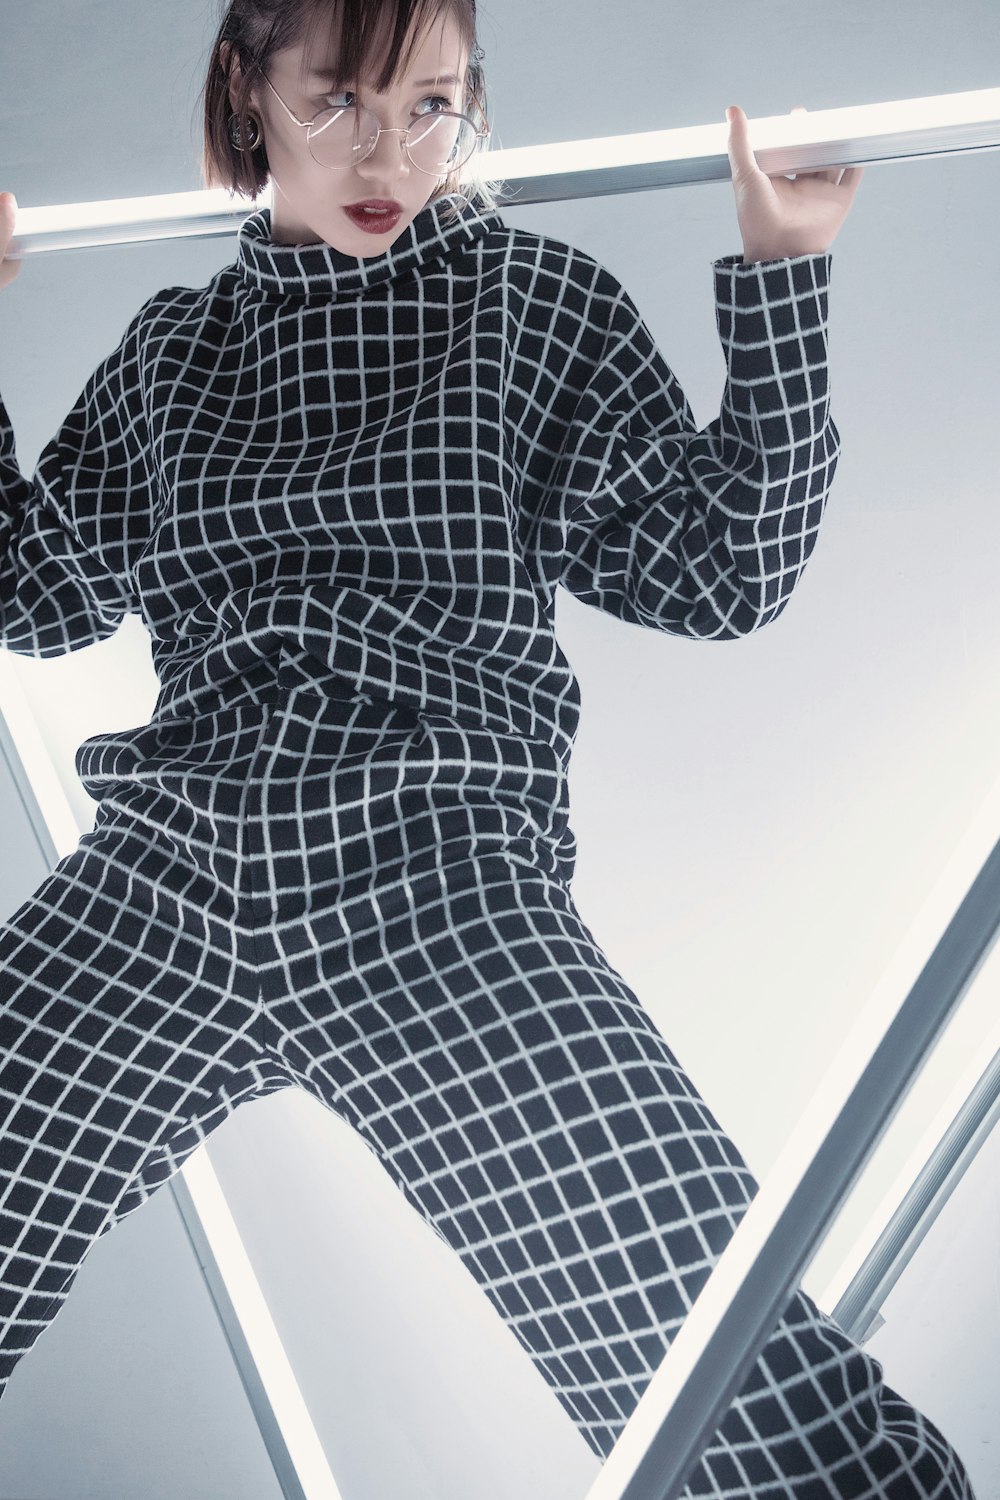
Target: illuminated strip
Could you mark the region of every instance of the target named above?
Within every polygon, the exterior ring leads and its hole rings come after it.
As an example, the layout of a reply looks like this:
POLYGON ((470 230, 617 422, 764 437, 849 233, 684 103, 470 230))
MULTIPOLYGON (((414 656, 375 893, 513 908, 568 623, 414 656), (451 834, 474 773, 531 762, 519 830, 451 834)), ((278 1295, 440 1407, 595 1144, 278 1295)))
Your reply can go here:
MULTIPOLYGON (((750 119, 751 142, 760 168, 769 174, 1000 149, 1000 89, 988 89, 750 119)), ((466 165, 463 183, 487 180, 505 185, 497 194, 499 208, 731 179, 724 102, 719 123, 481 152, 466 165)), ((270 182, 258 199, 242 198, 220 189, 19 209, 8 255, 13 259, 45 251, 176 238, 234 234, 250 211, 272 205, 270 182)))
POLYGON ((207 1283, 250 1404, 286 1500, 342 1500, 309 1411, 208 1154, 205 1143, 187 1161, 182 1170, 170 1183, 207 1283))

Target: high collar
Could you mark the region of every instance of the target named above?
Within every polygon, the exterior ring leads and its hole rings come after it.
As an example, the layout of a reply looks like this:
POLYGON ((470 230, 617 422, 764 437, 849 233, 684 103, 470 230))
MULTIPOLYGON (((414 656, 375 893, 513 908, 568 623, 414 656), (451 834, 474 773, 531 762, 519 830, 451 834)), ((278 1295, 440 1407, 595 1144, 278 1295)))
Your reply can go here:
POLYGON ((493 229, 506 227, 498 215, 462 201, 459 194, 441 196, 421 210, 387 251, 369 258, 346 255, 324 241, 300 245, 277 244, 271 241, 271 209, 266 207, 253 212, 239 227, 236 268, 243 281, 269 298, 320 301, 342 301, 359 295, 370 287, 416 270, 434 261, 448 260, 493 229), (454 222, 444 222, 446 207, 458 200, 460 217, 454 222))

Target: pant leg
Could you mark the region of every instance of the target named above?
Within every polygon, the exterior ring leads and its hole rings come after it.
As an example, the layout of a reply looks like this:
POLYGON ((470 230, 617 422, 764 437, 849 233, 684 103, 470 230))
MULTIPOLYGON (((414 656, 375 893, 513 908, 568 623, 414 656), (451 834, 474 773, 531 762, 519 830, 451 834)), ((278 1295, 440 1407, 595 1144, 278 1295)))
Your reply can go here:
POLYGON ((260 1015, 257 977, 235 919, 233 893, 190 854, 204 830, 194 812, 185 817, 176 803, 159 826, 155 798, 133 787, 113 816, 102 803, 95 826, 0 930, 0 1389, 58 1312, 92 1244, 141 1205, 240 1102, 277 1086, 277 1069, 266 1066, 256 1031, 260 1015))
MULTIPOLYGON (((491 856, 376 893, 364 921, 357 903, 345 938, 343 909, 276 926, 268 1021, 272 1047, 296 1079, 358 1130, 407 1199, 460 1258, 539 1369, 592 1450, 606 1458, 756 1191, 756 1183, 632 991, 609 965, 560 884, 521 865, 491 856), (288 998, 278 1002, 278 968, 287 976, 288 998)), ((973 1497, 960 1458, 933 1424, 882 1380, 882 1369, 799 1289, 685 1487, 684 1496, 862 1500, 973 1497)))
MULTIPOLYGON (((248 841, 253 851, 255 933, 268 1049, 293 1078, 353 1125, 414 1208, 459 1257, 536 1365, 594 1453, 607 1456, 755 1194, 757 1184, 637 998, 614 969, 577 913, 564 877, 565 824, 552 807, 552 780, 535 779, 531 750, 491 735, 385 718, 381 708, 311 704, 293 694, 276 713, 262 747, 248 810, 248 841)), ((800 1290, 795 1295, 683 1491, 683 1495, 772 1500, 973 1500, 962 1461, 931 1422, 882 1381, 882 1369, 800 1290)))

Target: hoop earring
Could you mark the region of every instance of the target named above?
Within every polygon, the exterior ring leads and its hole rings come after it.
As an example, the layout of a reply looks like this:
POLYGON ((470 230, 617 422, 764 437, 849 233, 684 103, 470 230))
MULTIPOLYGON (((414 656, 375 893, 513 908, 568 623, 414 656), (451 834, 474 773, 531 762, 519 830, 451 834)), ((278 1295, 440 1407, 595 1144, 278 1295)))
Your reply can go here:
MULTIPOLYGON (((253 151, 260 145, 263 138, 262 132, 259 124, 255 117, 251 115, 248 121, 250 128, 250 132, 248 132, 247 149, 253 151)), ((229 134, 233 145, 239 150, 242 146, 241 129, 235 112, 229 116, 228 123, 229 134)))

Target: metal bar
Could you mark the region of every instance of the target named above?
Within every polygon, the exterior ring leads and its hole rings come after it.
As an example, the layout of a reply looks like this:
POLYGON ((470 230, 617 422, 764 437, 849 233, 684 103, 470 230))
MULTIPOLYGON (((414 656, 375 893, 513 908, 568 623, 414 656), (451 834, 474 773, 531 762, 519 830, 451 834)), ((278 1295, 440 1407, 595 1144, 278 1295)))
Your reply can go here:
POLYGON ((1000 846, 997 842, 803 1172, 790 1173, 782 1164, 795 1154, 795 1141, 759 1190, 587 1496, 587 1500, 675 1500, 792 1297, 803 1272, 877 1146, 905 1094, 943 1032, 1000 932, 1000 846))
MULTIPOLYGON (((1000 150, 1000 88, 750 119, 751 139, 760 168, 771 176, 834 167, 1000 150)), ((723 123, 510 149, 492 149, 471 159, 464 181, 487 180, 496 184, 499 208, 710 183, 730 179, 727 124, 723 123)), ((236 197, 222 189, 34 208, 19 208, 8 254, 12 260, 37 253, 174 238, 206 238, 235 234, 248 213, 271 205, 271 184, 257 200, 236 197)))
POLYGON ((10 778, 21 804, 47 870, 52 870, 59 859, 59 855, 47 824, 43 816, 29 779, 2 712, 0 712, 0 760, 5 761, 9 769, 10 778))
POLYGON ((329 1464, 231 1216, 223 1198, 205 1145, 169 1182, 176 1203, 254 1417, 285 1500, 343 1500, 329 1464))
POLYGON ((884 1302, 984 1142, 1000 1120, 1000 1050, 993 1057, 939 1143, 830 1314, 856 1343, 866 1337, 884 1302))
POLYGON ((5 753, 10 760, 13 773, 20 783, 22 800, 30 819, 48 870, 52 870, 58 861, 74 851, 82 833, 86 831, 70 801, 54 763, 44 734, 14 665, 15 654, 0 648, 0 714, 4 722, 5 753))
POLYGON ((299 1477, 285 1438, 249 1345, 241 1321, 233 1304, 227 1285, 182 1170, 168 1183, 229 1348, 251 1409, 285 1500, 308 1500, 299 1477))

